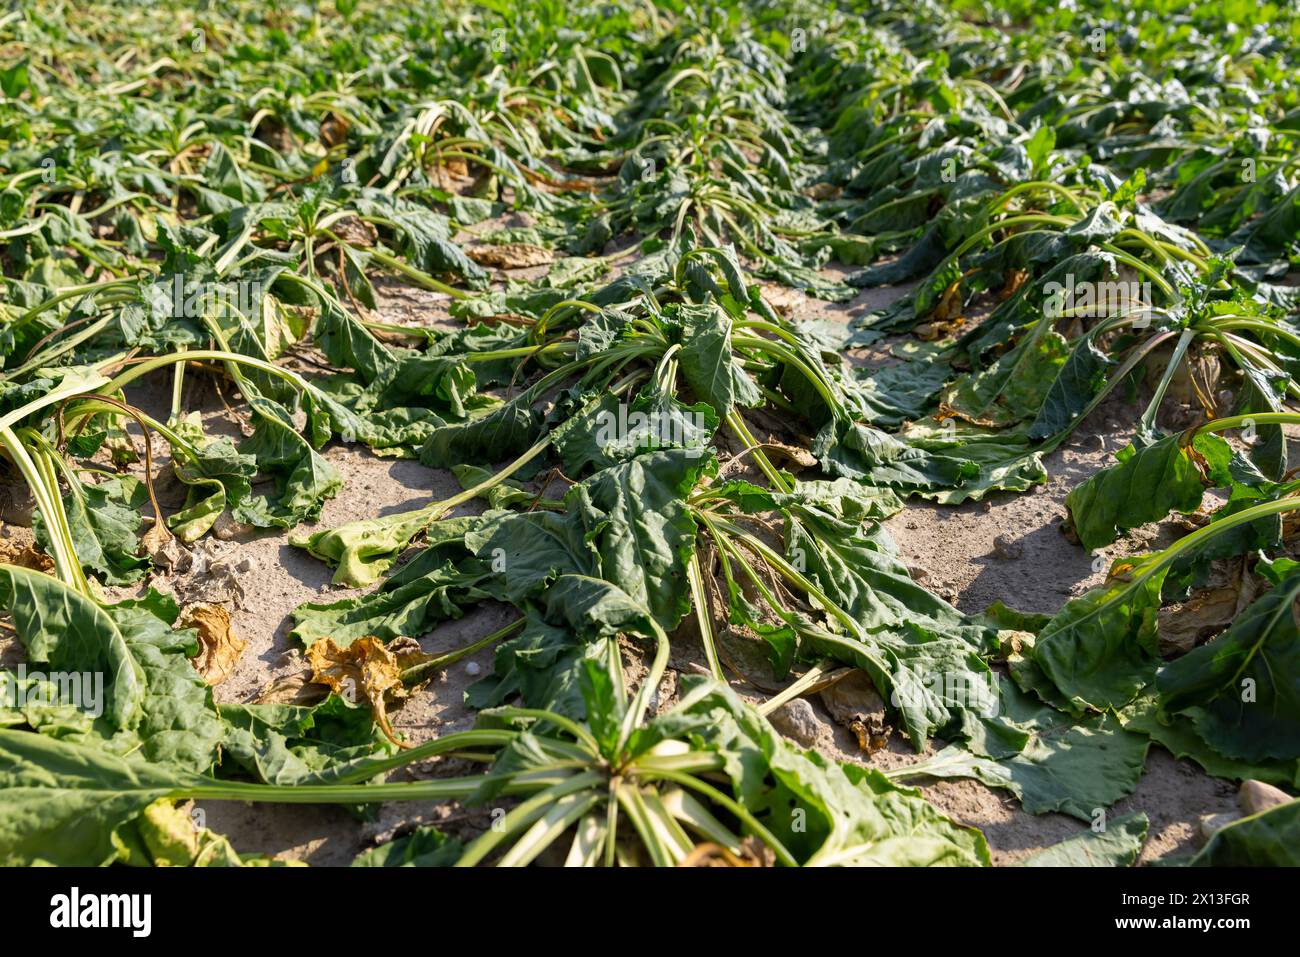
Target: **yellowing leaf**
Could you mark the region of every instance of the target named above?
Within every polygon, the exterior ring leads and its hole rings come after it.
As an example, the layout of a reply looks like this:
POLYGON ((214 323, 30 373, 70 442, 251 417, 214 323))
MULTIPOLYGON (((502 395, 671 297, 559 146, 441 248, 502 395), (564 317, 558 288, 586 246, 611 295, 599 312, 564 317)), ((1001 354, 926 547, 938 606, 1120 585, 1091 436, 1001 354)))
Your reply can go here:
POLYGON ((405 697, 406 691, 402 683, 398 659, 380 640, 372 636, 365 636, 354 641, 344 648, 340 648, 328 637, 314 643, 306 651, 312 671, 312 682, 326 685, 350 704, 368 703, 376 722, 390 741, 402 748, 410 747, 397 739, 386 714, 385 695, 390 693, 395 697, 405 697))
POLYGON ((242 861, 226 838, 201 826, 196 814, 182 809, 166 798, 154 802, 144 809, 138 823, 138 830, 155 866, 242 866, 242 861))
POLYGON ((183 627, 194 628, 198 631, 201 649, 199 653, 192 661, 195 668, 209 685, 219 684, 231 674, 248 643, 233 633, 229 614, 223 606, 212 604, 197 604, 186 610, 181 622, 183 627))
POLYGON ((507 243, 499 245, 472 246, 465 249, 466 255, 472 260, 482 265, 505 269, 514 269, 531 267, 549 264, 554 260, 553 251, 527 243, 507 243))

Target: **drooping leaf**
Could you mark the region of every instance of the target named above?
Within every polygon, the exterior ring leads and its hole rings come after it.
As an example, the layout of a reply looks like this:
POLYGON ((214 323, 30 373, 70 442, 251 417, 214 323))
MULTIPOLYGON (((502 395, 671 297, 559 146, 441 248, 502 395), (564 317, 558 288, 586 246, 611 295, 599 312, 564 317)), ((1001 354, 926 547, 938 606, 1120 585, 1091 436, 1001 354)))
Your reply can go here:
POLYGON ((1191 512, 1200 506, 1205 489, 1209 486, 1229 484, 1228 465, 1232 453, 1226 442, 1215 434, 1181 433, 1164 437, 1139 447, 1131 444, 1117 454, 1118 463, 1092 476, 1073 489, 1067 497, 1067 507, 1081 544, 1090 551, 1108 545, 1120 532, 1163 519, 1170 511, 1191 512))
POLYGON ((679 356, 682 376, 693 392, 713 409, 719 420, 724 419, 735 405, 755 406, 762 398, 750 375, 736 363, 731 344, 732 321, 725 311, 715 306, 696 307, 682 307, 679 312, 683 322, 682 346, 679 356))
POLYGON ((1233 867, 1300 867, 1300 800, 1293 800, 1231 823, 1215 832, 1207 844, 1189 863, 1194 866, 1233 867))
MULTIPOLYGON (((124 476, 94 485, 79 481, 62 500, 78 559, 84 567, 100 575, 105 583, 113 585, 129 584, 140 579, 149 565, 149 557, 141 555, 139 531, 143 523, 141 509, 148 500, 145 485, 134 478, 124 476)), ((39 544, 49 552, 49 539, 44 517, 39 511, 33 514, 33 527, 39 544)))
POLYGON ((683 500, 702 474, 714 467, 714 460, 687 448, 648 453, 602 471, 570 490, 565 501, 580 512, 599 560, 602 577, 614 583, 648 608, 664 630, 672 630, 691 607, 686 579, 686 565, 695 543, 696 523, 683 500))
POLYGON ((679 710, 663 718, 665 734, 684 721, 692 723, 691 734, 702 746, 715 748, 725 757, 724 770, 738 799, 803 863, 826 866, 977 866, 989 863, 988 848, 980 832, 954 824, 911 789, 899 787, 874 770, 831 761, 814 751, 801 751, 784 740, 762 717, 743 707, 728 688, 697 683, 693 695, 689 689, 679 710), (804 815, 790 813, 802 807, 804 815))
POLYGON ((171 767, 127 759, 99 748, 74 745, 30 732, 0 730, 0 859, 9 865, 42 863, 69 866, 101 866, 129 856, 130 848, 124 828, 151 804, 199 778, 171 767))
POLYGON ((1283 787, 1300 787, 1300 761, 1282 761, 1248 762, 1227 758, 1207 744, 1198 734, 1190 719, 1180 715, 1160 715, 1154 694, 1145 693, 1116 714, 1126 729, 1149 736, 1153 742, 1162 746, 1177 758, 1192 760, 1212 776, 1233 780, 1257 780, 1283 787))
POLYGON ((1157 556, 1120 563, 1113 567, 1107 582, 1068 602, 1039 633, 1030 658, 1046 678, 1075 708, 1116 709, 1131 701, 1156 676, 1157 614, 1161 604, 1161 586, 1169 569, 1157 556))
POLYGON ((1024 867, 1129 867, 1135 863, 1147 836, 1149 821, 1145 813, 1138 811, 1106 822, 1104 830, 1098 832, 1090 830, 1040 851, 1020 862, 1024 867))
POLYGON ((287 528, 318 516, 325 500, 335 495, 342 484, 341 474, 297 430, 289 413, 280 405, 260 396, 250 395, 245 398, 253 410, 256 423, 254 434, 244 444, 242 451, 254 455, 260 470, 276 476, 276 495, 245 499, 232 509, 235 520, 260 527, 287 528))
POLYGON ((102 714, 114 728, 125 730, 137 727, 141 717, 147 682, 143 670, 114 619, 96 603, 47 575, 13 565, 0 565, 0 601, 9 613, 30 662, 68 673, 99 673, 103 678, 103 689, 106 699, 102 703, 102 714))
POLYGON ((1227 757, 1248 762, 1300 760, 1300 689, 1293 677, 1300 666, 1300 633, 1295 604, 1300 594, 1300 565, 1285 559, 1259 566, 1274 587, 1252 603, 1221 635, 1161 668, 1156 681, 1162 710, 1188 717, 1202 740, 1227 757))
POLYGON ((420 463, 433 468, 447 468, 463 464, 490 465, 516 457, 537 442, 541 435, 541 415, 531 408, 529 394, 524 391, 514 398, 490 411, 477 414, 466 422, 441 426, 432 432, 419 452, 420 463))
POLYGON ((826 471, 834 475, 856 479, 869 484, 889 487, 905 493, 955 488, 980 474, 979 466, 969 459, 928 452, 878 430, 853 422, 829 422, 816 436, 811 450, 826 471))
POLYGON ((1011 790, 1028 813, 1063 812, 1090 822, 1096 818, 1098 809, 1104 810, 1133 791, 1143 770, 1149 742, 1141 735, 1127 732, 1112 715, 1101 715, 1079 722, 1049 706, 1042 705, 1003 681, 1000 700, 1008 720, 1027 734, 1026 744, 1019 752, 1000 758, 981 757, 955 744, 907 772, 938 777, 972 777, 987 785, 1011 790))
POLYGON ((460 841, 446 836, 434 827, 426 825, 415 828, 411 833, 362 852, 352 862, 352 867, 445 867, 453 865, 461 855, 463 849, 460 841))

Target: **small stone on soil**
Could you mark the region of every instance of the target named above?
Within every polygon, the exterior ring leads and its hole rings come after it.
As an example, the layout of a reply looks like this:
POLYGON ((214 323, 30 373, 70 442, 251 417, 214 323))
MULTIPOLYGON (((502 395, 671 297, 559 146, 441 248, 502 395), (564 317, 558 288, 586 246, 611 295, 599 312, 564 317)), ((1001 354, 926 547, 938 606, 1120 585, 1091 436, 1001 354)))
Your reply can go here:
POLYGON ((818 721, 811 705, 805 700, 801 698, 788 702, 768 717, 774 727, 784 735, 805 747, 812 747, 818 738, 818 721))
POLYGON ((1015 560, 1023 557, 1024 551, 1023 544, 1004 535, 999 535, 994 538, 992 552, 995 557, 1005 560, 1015 560))

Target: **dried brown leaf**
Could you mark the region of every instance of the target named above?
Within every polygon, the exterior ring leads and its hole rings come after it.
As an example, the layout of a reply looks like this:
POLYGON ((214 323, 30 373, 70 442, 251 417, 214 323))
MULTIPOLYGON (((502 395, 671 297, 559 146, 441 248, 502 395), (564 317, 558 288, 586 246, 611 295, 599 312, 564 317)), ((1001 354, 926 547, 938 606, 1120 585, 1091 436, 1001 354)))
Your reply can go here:
POLYGON ((1005 276, 1004 285, 997 295, 998 302, 1002 302, 1012 297, 1020 288, 1028 278, 1029 274, 1027 270, 1011 269, 1005 276))
POLYGON ((468 165, 463 159, 457 158, 443 159, 429 171, 430 178, 434 185, 447 190, 456 191, 458 186, 470 178, 468 165))
POLYGON ((984 428, 999 428, 998 423, 994 420, 970 415, 951 406, 941 401, 938 409, 933 417, 937 422, 941 423, 949 419, 959 419, 984 428))
POLYGON ((344 117, 335 113, 329 113, 320 125, 320 141, 327 147, 333 147, 341 145, 346 141, 351 123, 344 117))
POLYGON ((806 196, 817 201, 831 200, 838 199, 843 192, 842 188, 834 184, 825 182, 821 182, 815 184, 804 191, 806 196))
POLYGON ((405 697, 406 691, 401 679, 401 669, 397 657, 377 637, 365 636, 340 649, 329 637, 313 643, 307 650, 307 658, 312 670, 312 682, 325 685, 350 703, 358 704, 363 702, 369 706, 376 722, 387 737, 399 747, 410 747, 397 739, 386 712, 385 696, 405 697))
POLYGON ((181 626, 198 630, 201 651, 191 662, 208 685, 217 685, 230 676, 248 644, 234 633, 229 614, 223 606, 212 604, 198 604, 186 609, 181 618, 181 626))
POLYGON ((526 268, 550 264, 554 259, 554 253, 550 250, 529 243, 508 243, 497 245, 468 246, 464 250, 468 258, 481 265, 504 269, 526 268))
MULTIPOLYGON (((7 537, 0 537, 0 563, 9 564, 44 572, 51 571, 54 567, 53 560, 30 543, 7 537)), ((0 535, 4 535, 3 528, 0 528, 0 535)))
POLYGON ((1160 610, 1157 620, 1161 655, 1182 654, 1190 651, 1209 637, 1227 627, 1256 595, 1257 587, 1251 575, 1242 575, 1240 569, 1233 581, 1226 585, 1200 589, 1194 592, 1186 602, 1160 610))
POLYGON ((862 751, 871 754, 885 747, 891 729, 886 719, 885 705, 867 673, 861 670, 854 670, 844 677, 820 691, 821 700, 833 719, 854 734, 862 751))
POLYGON ((739 856, 723 846, 710 842, 705 842, 698 845, 679 862, 678 867, 770 867, 775 865, 775 855, 769 847, 752 836, 742 839, 739 856))
POLYGON ((185 570, 189 565, 189 555, 175 535, 171 533, 162 520, 155 520, 151 528, 141 536, 141 543, 143 550, 157 566, 167 570, 185 570))
POLYGON ((418 641, 408 636, 399 636, 386 643, 385 648, 395 657, 399 672, 404 672, 417 665, 438 657, 424 652, 418 641))
POLYGON ((262 688, 255 700, 257 704, 278 703, 312 705, 324 699, 329 692, 326 688, 312 682, 312 673, 310 669, 303 669, 274 679, 262 688))
POLYGON ((805 449, 790 445, 769 438, 763 444, 764 451, 775 465, 786 467, 796 471, 816 467, 819 461, 805 449))
POLYGON ((372 224, 355 216, 347 216, 335 223, 331 228, 332 232, 351 246, 355 247, 366 248, 374 246, 378 238, 377 230, 372 224))

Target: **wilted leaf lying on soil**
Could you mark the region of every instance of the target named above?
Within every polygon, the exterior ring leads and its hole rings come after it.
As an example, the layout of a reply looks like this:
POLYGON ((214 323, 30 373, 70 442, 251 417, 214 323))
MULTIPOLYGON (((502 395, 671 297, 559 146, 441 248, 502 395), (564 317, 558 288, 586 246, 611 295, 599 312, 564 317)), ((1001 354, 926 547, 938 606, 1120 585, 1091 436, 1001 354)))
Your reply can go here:
POLYGON ((1104 829, 1099 834, 1091 829, 1032 855, 1021 862, 1021 866, 1036 867, 1128 867, 1135 863, 1147 836, 1149 821, 1146 813, 1138 811, 1106 822, 1104 829))
POLYGON ((465 250, 465 255, 478 264, 503 269, 518 269, 546 265, 552 262, 555 254, 550 250, 526 243, 509 243, 500 245, 468 246, 465 250))
POLYGON ((196 824, 190 812, 165 799, 160 799, 146 807, 137 823, 138 833, 155 866, 241 866, 242 861, 226 838, 196 824))
POLYGON ((1189 863, 1195 866, 1230 867, 1256 866, 1287 867, 1300 866, 1300 800, 1294 800, 1230 824, 1217 831, 1207 844, 1189 863))
MULTIPOLYGON (((469 5, 449 19, 427 4, 279 5, 273 17, 205 11, 211 46, 178 44, 157 27, 183 4, 107 2, 109 27, 71 30, 58 3, 0 18, 0 46, 23 48, 0 84, 18 119, 0 125, 0 456, 28 489, 0 500, 5 519, 33 522, 37 549, 0 546, 0 599, 41 694, 57 669, 103 676, 102 712, 30 700, 1 712, 0 754, 0 860, 24 863, 241 863, 174 804, 185 798, 335 803, 515 797, 504 826, 464 846, 412 821, 358 864, 529 863, 570 837, 569 864, 987 864, 988 846, 895 779, 968 776, 1015 793, 1028 811, 1090 815, 1133 791, 1152 739, 1218 774, 1297 783, 1300 567, 1283 554, 1300 508, 1281 429, 1300 424, 1294 266, 1300 260, 1294 77, 1297 19, 1286 4, 1181 11, 1177 30, 1156 0, 1127 5, 1125 55, 1102 66, 1063 39, 1117 5, 1089 0, 1025 24, 1024 2, 824 5, 806 50, 788 49, 799 3, 725 4, 706 32, 681 4, 577 3, 561 26, 539 0, 516 0, 515 58, 484 55, 504 4, 469 5), (1052 454, 1106 399, 1148 403, 1119 462, 1075 487, 1067 502, 1078 540, 1090 550, 1178 511, 1186 534, 1156 556, 1121 557, 1105 582, 1048 616, 964 613, 913 580, 881 524, 911 497, 951 506, 1044 483, 1052 454), (228 611, 259 578, 233 538, 317 520, 345 479, 336 442, 455 471, 467 492, 396 516, 362 508, 340 526, 289 539, 367 593, 300 605, 289 638, 307 646, 306 665, 254 703, 216 705, 211 687, 242 667, 228 611), (761 637, 781 681, 795 664, 860 668, 821 698, 870 752, 898 725, 920 751, 935 737, 950 747, 891 776, 792 747, 727 686, 725 634, 761 637), (481 724, 398 753, 387 706, 432 672, 494 644, 493 669, 466 692, 481 724), (414 639, 488 601, 513 606, 512 625, 443 656, 424 656, 414 639), (148 529, 132 436, 166 442, 178 496, 148 529), (384 776, 414 759, 465 752, 492 762, 488 773, 390 783, 384 776), (823 320, 819 306, 886 283, 900 294, 823 320), (172 395, 164 420, 124 403, 143 378, 172 395), (188 613, 154 590, 114 602, 114 591, 161 570, 188 613), (224 424, 191 406, 199 384, 227 406, 224 424), (698 641, 711 679, 674 681, 698 641), (474 497, 490 507, 469 519, 442 516, 474 497), (1206 489, 1227 488, 1227 505, 1207 512, 1206 489), (214 305, 190 286, 241 293, 214 305), (1240 160, 1262 164, 1258 181, 1235 175, 1240 160)), ((1202 856, 1216 863, 1295 858, 1285 806, 1224 829, 1202 856)), ((1048 850, 1031 863, 1133 863, 1146 823, 1136 815, 1048 850)))
POLYGON ((1008 680, 1000 684, 1007 720, 1028 734, 1028 740, 1021 752, 998 760, 979 756, 953 744, 922 764, 892 772, 890 777, 972 777, 989 786, 1009 789, 1019 799, 1027 812, 1038 814, 1057 810, 1091 822, 1096 808, 1106 808, 1133 791, 1144 768, 1149 742, 1143 735, 1127 732, 1112 715, 1100 715, 1081 722, 1016 690, 1008 680))
POLYGON ((1228 484, 1231 480, 1227 473, 1231 451, 1224 439, 1212 434, 1179 433, 1137 446, 1132 444, 1117 454, 1118 463, 1083 482, 1069 493, 1067 504, 1080 543, 1090 551, 1109 544, 1120 532, 1162 519, 1172 511, 1190 512, 1199 507, 1207 486, 1228 484))
POLYGON ((417 828, 411 833, 362 852, 352 862, 352 867, 444 867, 453 865, 463 850, 460 842, 446 836, 434 827, 426 825, 417 828))
POLYGON ((1296 603, 1300 596, 1300 565, 1285 558, 1258 566, 1273 588, 1255 601, 1222 635, 1162 667, 1156 680, 1162 710, 1189 717, 1200 736, 1226 757, 1248 761, 1300 759, 1300 666, 1300 624, 1297 620, 1296 603))
POLYGON ((405 697, 406 691, 401 679, 401 669, 396 656, 377 638, 367 636, 357 639, 341 649, 328 637, 309 646, 306 653, 312 672, 312 682, 325 685, 351 705, 364 704, 369 707, 378 725, 393 743, 406 748, 396 737, 386 712, 385 696, 405 697))
POLYGON ((198 633, 200 648, 199 655, 192 660, 195 668, 209 685, 217 685, 231 675, 248 643, 234 634, 229 613, 223 606, 212 604, 197 604, 185 610, 181 619, 181 626, 195 629, 198 633))

